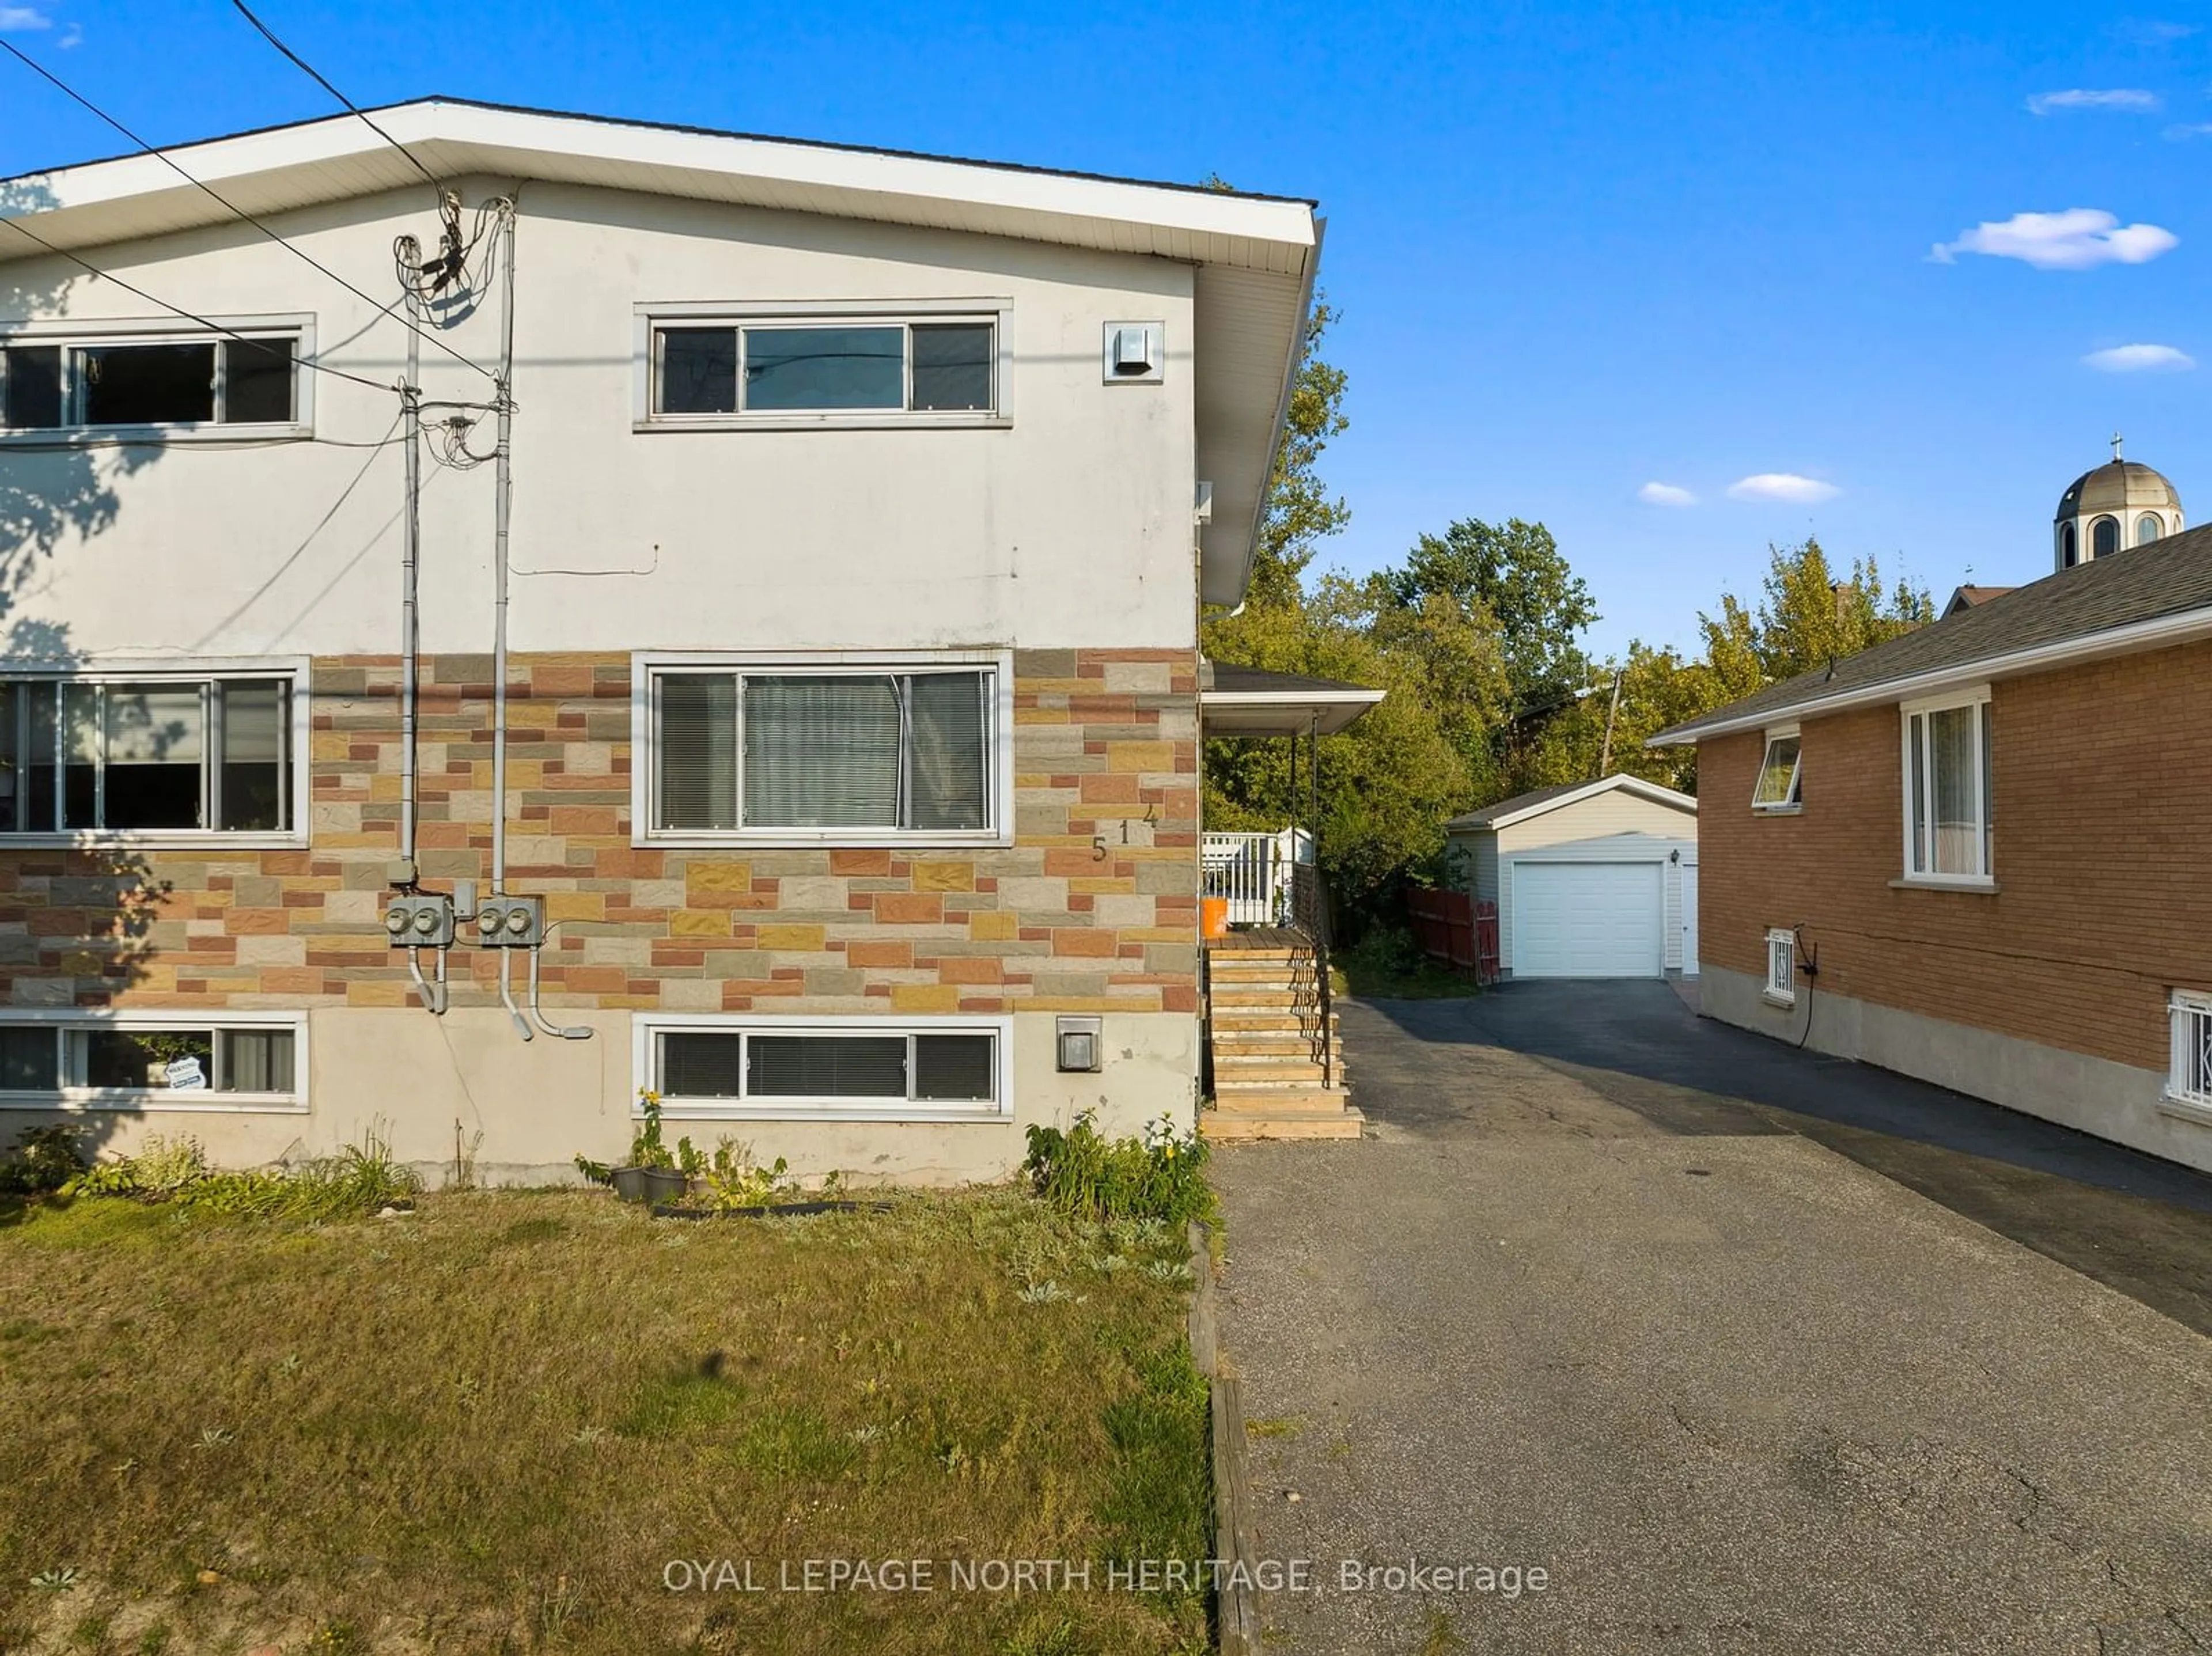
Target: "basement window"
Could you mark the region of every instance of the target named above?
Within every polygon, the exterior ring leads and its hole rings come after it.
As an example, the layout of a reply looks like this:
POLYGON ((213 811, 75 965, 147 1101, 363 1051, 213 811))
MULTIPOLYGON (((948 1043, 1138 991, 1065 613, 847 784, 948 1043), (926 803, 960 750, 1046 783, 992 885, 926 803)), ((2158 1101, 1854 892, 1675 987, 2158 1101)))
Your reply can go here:
POLYGON ((2212 996, 2177 990, 2171 996, 2169 1010, 2172 1037, 2169 1075, 2166 1092, 2169 1101, 2212 1113, 2212 996))
POLYGON ((1786 1006, 1794 1004, 1795 996, 1796 937, 1794 930, 1770 929, 1765 935, 1767 964, 1764 998, 1771 1003, 1786 1006))
POLYGON ((738 1019, 650 1020, 640 1029, 640 1086, 659 1094, 665 1113, 673 1117, 963 1117, 1006 1113, 1009 1092, 1005 1069, 1011 1025, 1004 1019, 947 1017, 889 1024, 884 1020, 738 1019))
POLYGON ((1753 810, 1773 812, 1793 811, 1800 808, 1802 740, 1796 725, 1767 731, 1765 749, 1752 803, 1753 810))
POLYGON ((160 337, 136 332, 109 337, 51 340, 42 333, 0 339, 0 431, 14 436, 48 433, 91 433, 149 428, 295 427, 301 420, 297 383, 301 335, 298 332, 248 333, 239 339, 201 331, 189 336, 160 337))
POLYGON ((87 833, 186 834, 206 833, 283 834, 295 831, 292 677, 288 675, 230 677, 158 676, 0 678, 0 835, 74 835, 87 833))
POLYGON ((749 318, 668 317, 647 323, 647 424, 874 423, 884 418, 964 423, 1000 412, 1000 316, 959 313, 881 317, 790 316, 749 318))
POLYGON ((224 1013, 204 1019, 172 1014, 27 1014, 0 1019, 0 1107, 70 1106, 161 1107, 303 1108, 304 1015, 288 1013, 224 1013))
POLYGON ((817 844, 901 843, 913 839, 989 843, 999 832, 1006 764, 1005 718, 998 704, 1003 670, 996 664, 778 664, 719 671, 651 668, 651 838, 714 841, 729 839, 817 844))

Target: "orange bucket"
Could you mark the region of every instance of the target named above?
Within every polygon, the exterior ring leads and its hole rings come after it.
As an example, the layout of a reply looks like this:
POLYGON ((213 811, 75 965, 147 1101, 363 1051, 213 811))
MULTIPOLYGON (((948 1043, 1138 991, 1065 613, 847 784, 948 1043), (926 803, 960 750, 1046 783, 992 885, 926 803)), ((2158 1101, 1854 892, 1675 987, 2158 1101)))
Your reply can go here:
POLYGON ((1214 940, 1224 937, 1229 928, 1229 900, 1224 897, 1203 896, 1200 900, 1200 931, 1202 939, 1214 940))

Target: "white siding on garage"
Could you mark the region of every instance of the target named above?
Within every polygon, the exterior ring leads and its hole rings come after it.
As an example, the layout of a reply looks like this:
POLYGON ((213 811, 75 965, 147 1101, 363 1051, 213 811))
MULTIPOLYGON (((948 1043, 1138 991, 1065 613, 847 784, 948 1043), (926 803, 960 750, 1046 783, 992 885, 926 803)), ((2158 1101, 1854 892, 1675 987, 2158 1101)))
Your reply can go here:
POLYGON ((1500 966, 1509 976, 1516 972, 1513 868, 1522 860, 1575 858, 1589 861, 1657 863, 1664 907, 1660 923, 1666 968, 1679 969, 1681 960, 1680 864, 1696 860, 1697 820, 1693 800, 1677 804, 1616 787, 1553 808, 1498 829, 1469 828, 1453 833, 1450 842, 1468 852, 1468 881, 1475 898, 1498 905, 1500 966))
POLYGON ((1530 859, 1510 864, 1516 914, 1515 970, 1516 977, 1572 978, 1658 977, 1662 974, 1664 933, 1663 862, 1574 862, 1530 859))

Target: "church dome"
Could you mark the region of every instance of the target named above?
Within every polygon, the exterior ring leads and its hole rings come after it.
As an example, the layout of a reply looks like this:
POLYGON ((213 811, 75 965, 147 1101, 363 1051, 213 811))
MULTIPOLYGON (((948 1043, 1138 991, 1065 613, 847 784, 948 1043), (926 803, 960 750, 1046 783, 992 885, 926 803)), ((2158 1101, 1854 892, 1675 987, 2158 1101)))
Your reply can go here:
POLYGON ((2084 474, 2071 484, 2062 497, 2053 520, 2061 521, 2101 511, 2122 512, 2130 508, 2180 511, 2178 492, 2162 473, 2140 462, 2115 460, 2084 474))
POLYGON ((2060 571, 2181 531, 2185 523, 2179 494, 2170 482, 2154 468, 2119 457, 2120 439, 2113 438, 2114 459, 2077 477, 2062 496, 2054 518, 2054 567, 2060 571))

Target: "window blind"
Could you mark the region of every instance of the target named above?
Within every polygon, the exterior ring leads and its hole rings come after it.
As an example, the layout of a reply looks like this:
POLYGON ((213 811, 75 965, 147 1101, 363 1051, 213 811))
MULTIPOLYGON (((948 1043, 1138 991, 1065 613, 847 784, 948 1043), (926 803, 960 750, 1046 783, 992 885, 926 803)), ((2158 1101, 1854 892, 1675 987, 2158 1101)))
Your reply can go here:
POLYGON ((890 676, 749 676, 744 682, 744 821, 748 827, 901 827, 899 809, 902 722, 896 682, 890 676))
POLYGON ((736 826, 734 727, 737 683, 733 676, 669 676, 659 680, 659 827, 670 828, 729 828, 736 826))

